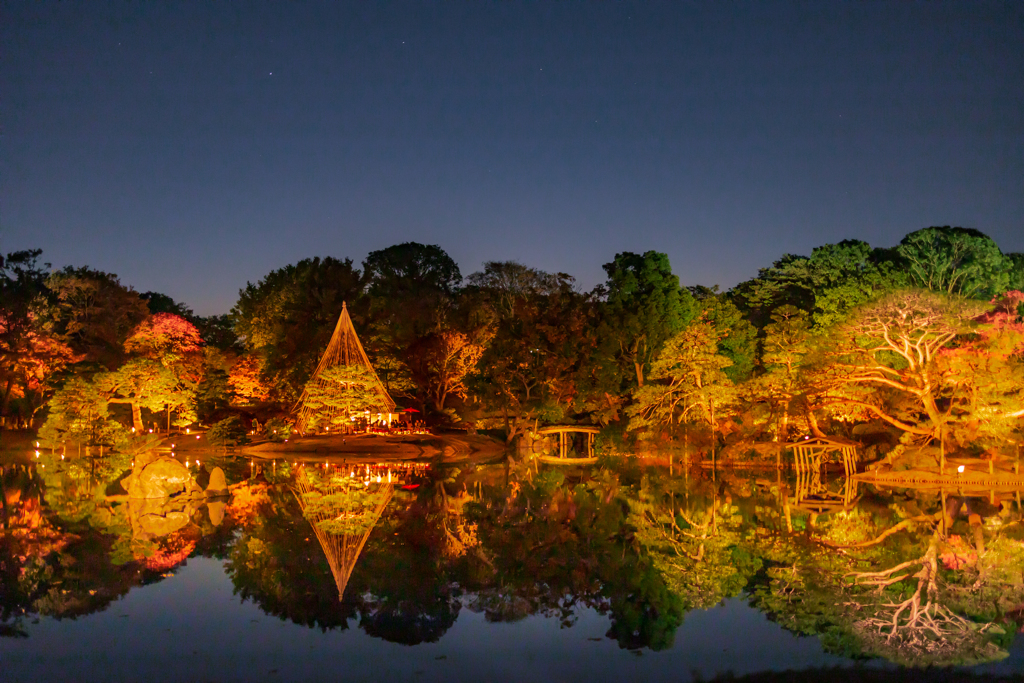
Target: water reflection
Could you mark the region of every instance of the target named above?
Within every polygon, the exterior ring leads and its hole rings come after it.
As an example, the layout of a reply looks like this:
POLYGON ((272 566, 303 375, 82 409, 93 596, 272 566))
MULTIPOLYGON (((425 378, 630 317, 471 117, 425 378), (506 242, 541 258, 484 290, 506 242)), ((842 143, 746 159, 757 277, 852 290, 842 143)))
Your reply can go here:
POLYGON ((828 651, 850 657, 877 657, 901 664, 969 664, 1002 659, 1024 621, 1024 536, 1019 491, 888 490, 842 478, 828 480, 688 470, 672 473, 626 461, 572 471, 525 462, 463 468, 209 458, 200 466, 157 454, 72 458, 44 454, 32 463, 3 466, 3 532, 0 536, 0 619, 3 636, 24 636, 26 620, 39 616, 65 618, 102 610, 128 591, 169 577, 192 556, 220 557, 238 597, 281 619, 324 631, 356 628, 387 641, 409 645, 438 641, 456 622, 462 609, 481 614, 490 622, 515 622, 536 614, 572 628, 585 608, 606 616, 609 638, 630 650, 670 648, 687 613, 739 596, 791 632, 818 637, 828 651))

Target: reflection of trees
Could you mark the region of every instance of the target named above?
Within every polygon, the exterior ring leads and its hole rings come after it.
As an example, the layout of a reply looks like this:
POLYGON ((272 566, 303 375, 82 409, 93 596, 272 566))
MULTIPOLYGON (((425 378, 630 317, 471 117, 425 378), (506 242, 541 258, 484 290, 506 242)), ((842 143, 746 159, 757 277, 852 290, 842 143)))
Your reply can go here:
POLYGON ((117 481, 131 461, 130 456, 110 455, 103 457, 61 459, 60 455, 42 454, 32 467, 3 467, 3 499, 11 525, 0 533, 0 633, 7 635, 24 634, 19 625, 21 619, 35 615, 57 618, 71 618, 104 610, 134 587, 151 582, 179 565, 201 545, 205 552, 219 553, 232 530, 220 528, 209 541, 202 536, 215 533, 212 525, 197 523, 198 514, 185 519, 179 530, 165 535, 138 534, 133 531, 128 508, 117 481))
POLYGON ((245 600, 252 600, 266 613, 301 625, 323 629, 346 628, 348 619, 354 615, 354 605, 338 601, 338 589, 325 557, 300 509, 297 499, 289 490, 269 489, 266 496, 257 502, 254 514, 246 516, 247 522, 230 551, 225 568, 235 587, 235 593, 245 600))
POLYGON ((984 660, 999 657, 998 648, 987 641, 984 634, 993 624, 973 624, 938 602, 938 566, 937 555, 940 539, 936 534, 923 556, 877 572, 859 572, 853 576, 857 584, 887 587, 911 578, 917 579, 916 587, 907 598, 875 605, 877 611, 855 622, 854 629, 866 642, 870 648, 883 653, 889 650, 894 657, 940 659, 953 658, 961 661, 968 657, 984 660))
POLYGON ((569 485, 559 470, 545 470, 533 477, 523 469, 509 488, 495 491, 499 498, 474 507, 481 542, 494 568, 492 577, 481 582, 475 607, 484 610, 490 620, 515 620, 532 613, 560 618, 566 626, 573 624, 577 607, 588 607, 611 617, 612 624, 607 636, 617 639, 622 647, 662 649, 669 646, 682 617, 682 606, 649 561, 636 553, 627 524, 628 505, 620 494, 618 477, 602 470, 593 480, 569 485))
POLYGON ((953 514, 961 507, 939 496, 917 492, 896 499, 884 508, 869 500, 856 509, 818 518, 816 526, 799 535, 778 533, 764 539, 759 546, 770 565, 766 580, 756 587, 751 601, 787 628, 801 633, 822 635, 826 648, 842 653, 878 656, 903 664, 963 664, 1005 658, 1005 629, 995 622, 1006 617, 976 598, 991 600, 993 592, 1009 592, 1002 606, 1007 610, 1024 598, 1019 571, 1013 577, 994 569, 1024 560, 1024 546, 1010 537, 1021 516, 1007 505, 993 519, 994 528, 1000 529, 990 548, 998 547, 1000 556, 984 551, 982 517, 974 512, 967 523, 953 514), (958 554, 965 546, 959 538, 967 526, 974 534, 976 547, 971 549, 972 567, 963 565, 958 554))
POLYGON ((637 529, 636 538, 645 548, 670 589, 681 599, 688 609, 697 608, 706 609, 726 598, 738 595, 760 564, 741 543, 741 520, 738 507, 720 498, 716 489, 694 491, 677 497, 674 491, 660 489, 645 480, 636 499, 631 501, 631 522, 637 529))

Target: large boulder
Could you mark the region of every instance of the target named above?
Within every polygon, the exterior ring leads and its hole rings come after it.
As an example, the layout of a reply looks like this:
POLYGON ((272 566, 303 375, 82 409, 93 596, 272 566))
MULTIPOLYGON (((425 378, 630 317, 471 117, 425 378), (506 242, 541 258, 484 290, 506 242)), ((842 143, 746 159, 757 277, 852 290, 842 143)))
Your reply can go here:
POLYGON ((189 469, 176 460, 168 456, 137 456, 132 473, 121 482, 128 493, 129 499, 161 499, 184 495, 188 497, 201 496, 202 492, 189 469))

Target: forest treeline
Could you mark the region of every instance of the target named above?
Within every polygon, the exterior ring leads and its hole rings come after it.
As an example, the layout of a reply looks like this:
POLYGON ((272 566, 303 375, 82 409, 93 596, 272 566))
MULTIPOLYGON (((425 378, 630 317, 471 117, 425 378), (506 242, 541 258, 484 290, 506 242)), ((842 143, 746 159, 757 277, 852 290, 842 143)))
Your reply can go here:
POLYGON ((276 270, 241 290, 234 308, 226 315, 202 317, 162 293, 135 291, 112 274, 74 266, 52 271, 38 250, 8 253, 0 265, 0 408, 6 424, 41 428, 41 438, 112 444, 157 425, 215 423, 242 436, 253 416, 286 429, 289 414, 329 340, 345 301, 367 353, 391 395, 403 406, 417 408, 435 422, 503 430, 508 440, 536 423, 577 422, 617 426, 622 433, 653 440, 777 441, 799 434, 850 434, 858 425, 875 424, 916 442, 949 441, 951 448, 989 449, 1017 443, 1024 413, 1024 254, 1004 254, 993 240, 972 228, 934 227, 911 232, 894 248, 876 248, 855 239, 816 247, 809 256, 786 255, 730 290, 682 285, 663 252, 621 253, 604 266, 607 280, 586 292, 566 273, 548 273, 513 261, 489 262, 466 278, 441 247, 408 242, 370 253, 359 267, 350 259, 312 257, 276 270))

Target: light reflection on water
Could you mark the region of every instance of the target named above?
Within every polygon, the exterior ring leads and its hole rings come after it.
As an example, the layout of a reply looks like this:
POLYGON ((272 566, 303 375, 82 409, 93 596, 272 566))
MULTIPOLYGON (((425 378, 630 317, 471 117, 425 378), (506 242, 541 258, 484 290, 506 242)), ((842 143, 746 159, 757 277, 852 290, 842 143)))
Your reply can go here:
MULTIPOLYGON (((190 509, 190 522, 161 537, 139 524, 118 492, 116 467, 90 466, 61 476, 8 466, 4 474, 8 520, 30 520, 5 532, 3 623, 24 636, 0 638, 5 680, 319 680, 340 677, 346 680, 607 680, 624 677, 658 680, 849 665, 849 638, 829 639, 828 609, 814 617, 824 637, 800 637, 812 622, 778 598, 779 557, 814 563, 813 537, 852 539, 860 532, 849 520, 866 524, 893 507, 930 511, 934 496, 866 490, 854 513, 813 517, 786 503, 799 490, 772 475, 692 472, 680 477, 627 464, 569 472, 518 465, 436 469, 395 476, 396 491, 379 520, 362 532, 365 486, 311 502, 295 492, 296 469, 283 460, 256 471, 248 461, 220 459, 234 493, 221 526, 214 525, 203 501, 190 509), (339 581, 302 510, 312 504, 334 505, 335 535, 366 535, 347 584, 339 581), (642 522, 636 511, 649 510, 648 521, 676 517, 679 528, 642 522), (156 560, 178 561, 175 552, 193 545, 189 559, 168 568, 156 560), (33 500, 44 503, 45 515, 30 515, 33 500), (71 531, 76 535, 55 545, 55 533, 71 531)), ((1019 524, 1020 509, 971 499, 962 506, 983 511, 991 552, 1004 552, 1005 529, 1019 524)), ((1024 638, 1002 637, 1003 660, 971 669, 1003 674, 1024 674, 1024 638)), ((920 532, 895 539, 872 557, 892 560, 917 552, 928 539, 920 532)), ((835 570, 824 565, 804 571, 809 603, 818 587, 815 573, 835 570)), ((356 465, 314 471, 348 477, 356 465)), ((969 535, 963 513, 948 534, 969 535)), ((882 658, 868 666, 891 667, 882 658)), ((201 488, 210 473, 196 477, 201 488)))

